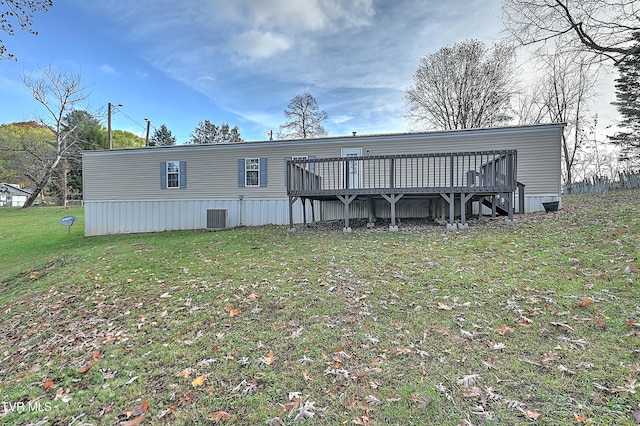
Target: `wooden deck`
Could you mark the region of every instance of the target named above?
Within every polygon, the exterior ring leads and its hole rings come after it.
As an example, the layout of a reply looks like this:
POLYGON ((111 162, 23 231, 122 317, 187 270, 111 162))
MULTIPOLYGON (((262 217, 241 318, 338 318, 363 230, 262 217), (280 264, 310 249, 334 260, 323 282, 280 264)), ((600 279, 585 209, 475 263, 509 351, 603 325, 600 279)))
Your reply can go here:
POLYGON ((340 200, 344 205, 345 230, 349 229, 349 205, 354 199, 376 197, 383 198, 391 204, 391 229, 396 229, 396 204, 402 197, 442 197, 449 205, 449 226, 454 226, 456 197, 460 202, 460 225, 466 226, 466 207, 473 201, 485 202, 491 200, 494 214, 498 200, 504 205, 511 221, 514 211, 514 195, 519 186, 517 180, 517 152, 513 150, 453 153, 373 156, 363 156, 311 159, 291 159, 286 162, 287 193, 289 197, 290 228, 293 228, 293 205, 299 198, 305 207, 305 200, 340 200))

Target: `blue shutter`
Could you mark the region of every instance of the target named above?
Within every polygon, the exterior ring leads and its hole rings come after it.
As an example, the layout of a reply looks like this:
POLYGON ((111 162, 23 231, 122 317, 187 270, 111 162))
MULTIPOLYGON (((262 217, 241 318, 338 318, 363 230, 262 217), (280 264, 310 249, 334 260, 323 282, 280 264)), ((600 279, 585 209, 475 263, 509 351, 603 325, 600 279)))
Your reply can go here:
POLYGON ((260 187, 266 187, 267 185, 267 159, 265 158, 260 158, 260 187))
POLYGON ((167 189, 167 173, 166 162, 161 162, 160 165, 160 185, 161 189, 167 189))
POLYGON ((292 159, 292 157, 285 157, 284 162, 285 173, 284 174, 284 181, 285 187, 287 187, 288 181, 288 177, 289 170, 287 166, 287 161, 293 160, 292 159))
POLYGON ((180 161, 179 164, 179 174, 180 188, 185 189, 187 186, 186 163, 186 162, 187 161, 180 161))
POLYGON ((245 159, 239 159, 238 162, 238 187, 244 187, 245 185, 245 159))

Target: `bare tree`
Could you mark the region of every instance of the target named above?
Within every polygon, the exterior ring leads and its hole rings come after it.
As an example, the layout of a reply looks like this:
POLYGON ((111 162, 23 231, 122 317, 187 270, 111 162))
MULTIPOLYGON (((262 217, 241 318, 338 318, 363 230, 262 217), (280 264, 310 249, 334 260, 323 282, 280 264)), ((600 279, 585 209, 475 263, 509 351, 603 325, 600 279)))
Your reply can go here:
POLYGON ((565 183, 573 183, 573 172, 578 153, 588 140, 586 131, 588 106, 593 98, 597 75, 584 55, 559 56, 557 55, 546 58, 547 74, 541 85, 541 89, 544 99, 544 107, 548 115, 550 122, 559 122, 567 124, 562 135, 562 156, 564 163, 565 183))
POLYGON ((633 0, 503 0, 502 17, 505 28, 512 38, 522 45, 537 45, 539 51, 543 50, 547 42, 558 39, 564 51, 585 51, 605 59, 610 59, 617 63, 630 54, 638 50, 638 45, 634 43, 633 33, 640 30, 640 2, 633 0))
MULTIPOLYGON (((22 30, 30 34, 37 35, 37 32, 32 29, 32 18, 34 13, 40 11, 45 12, 54 5, 52 0, 4 0, 0 2, 0 29, 10 36, 14 35, 14 21, 20 26, 22 30)), ((0 38, 0 59, 6 59, 15 60, 15 56, 7 52, 4 44, 4 40, 0 38)))
POLYGON ((518 92, 516 96, 514 109, 517 121, 519 125, 533 125, 543 123, 548 121, 547 114, 544 104, 544 97, 539 87, 530 87, 518 92))
POLYGON ((48 182, 61 160, 75 148, 79 142, 76 129, 67 127, 65 119, 75 108, 79 104, 87 98, 87 87, 83 85, 81 75, 64 69, 55 69, 50 65, 37 71, 22 74, 22 80, 26 87, 30 89, 35 100, 43 106, 46 113, 46 119, 40 120, 53 130, 55 138, 50 142, 51 150, 50 155, 42 156, 41 152, 33 152, 29 144, 23 144, 21 149, 33 156, 41 156, 40 160, 41 174, 34 177, 35 188, 25 203, 24 207, 30 207, 48 182))
POLYGON ((407 117, 417 128, 456 129, 490 127, 502 124, 509 120, 510 100, 515 91, 514 75, 515 53, 509 45, 497 45, 490 49, 479 40, 469 40, 464 42, 444 47, 432 54, 423 57, 414 75, 414 84, 405 91, 405 98, 409 106, 407 117))
POLYGON ((306 92, 304 94, 298 95, 291 99, 287 109, 283 112, 288 122, 280 126, 279 139, 303 139, 327 136, 327 132, 322 123, 329 117, 325 111, 320 111, 316 100, 310 93, 306 92))

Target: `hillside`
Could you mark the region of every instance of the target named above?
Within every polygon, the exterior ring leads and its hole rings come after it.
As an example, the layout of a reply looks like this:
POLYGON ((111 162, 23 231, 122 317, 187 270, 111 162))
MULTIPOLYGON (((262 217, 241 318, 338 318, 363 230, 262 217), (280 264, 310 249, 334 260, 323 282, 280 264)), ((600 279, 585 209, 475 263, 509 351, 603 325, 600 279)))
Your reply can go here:
POLYGON ((486 219, 463 232, 415 224, 396 233, 363 229, 348 236, 325 227, 292 234, 283 227, 243 228, 220 232, 194 232, 82 237, 82 209, 0 209, 0 310, 0 368, 5 409, 0 418, 2 424, 319 424, 545 424, 635 425, 640 421, 640 316, 638 279, 640 215, 640 190, 564 197, 564 208, 556 213, 537 213, 519 217, 516 226, 505 226, 502 220, 486 219), (68 213, 81 218, 69 236, 57 220, 68 213))

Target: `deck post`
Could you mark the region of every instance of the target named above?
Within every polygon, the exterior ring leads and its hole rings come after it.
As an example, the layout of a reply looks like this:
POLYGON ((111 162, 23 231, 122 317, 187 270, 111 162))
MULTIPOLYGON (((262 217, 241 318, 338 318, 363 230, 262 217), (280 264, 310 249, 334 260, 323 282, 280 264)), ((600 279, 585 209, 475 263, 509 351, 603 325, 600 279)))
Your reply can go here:
POLYGON ((290 226, 289 227, 289 231, 294 231, 295 229, 293 223, 293 205, 295 202, 297 198, 298 197, 291 197, 290 195, 289 200, 289 222, 290 226))
POLYGON ((514 224, 515 222, 513 218, 514 212, 514 208, 513 193, 502 193, 501 196, 506 200, 508 204, 507 208, 508 216, 507 223, 510 224, 514 224))
POLYGON ((391 215, 391 224, 388 231, 395 232, 399 230, 396 224, 396 204, 405 194, 380 194, 390 203, 391 215))
POLYGON ((468 224, 466 224, 466 210, 467 204, 472 197, 473 197, 473 193, 470 193, 466 194, 462 191, 460 195, 461 207, 461 220, 459 225, 458 228, 463 229, 464 229, 468 228, 468 224))
POLYGON ((302 197, 299 199, 301 199, 303 212, 303 224, 306 228, 307 224, 306 207, 306 198, 302 197))
POLYGON ((455 192, 454 194, 453 192, 449 194, 445 193, 440 193, 441 197, 449 204, 449 221, 447 225, 447 229, 454 229, 455 199, 455 192))
POLYGON ((368 208, 368 219, 367 228, 373 228, 375 225, 374 220, 375 222, 375 202, 373 198, 374 197, 369 196, 368 198, 367 196, 368 208))
POLYGON ((519 207, 518 211, 521 215, 525 213, 525 185, 520 182, 517 182, 518 193, 519 207))
POLYGON ((343 196, 341 195, 337 195, 338 199, 343 202, 344 206, 344 218, 345 224, 343 230, 343 232, 347 233, 351 232, 351 229, 349 225, 349 206, 351 202, 355 199, 357 195, 347 195, 343 196))

